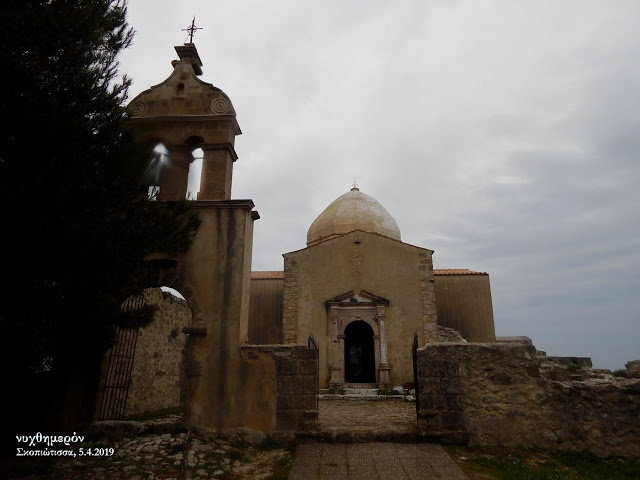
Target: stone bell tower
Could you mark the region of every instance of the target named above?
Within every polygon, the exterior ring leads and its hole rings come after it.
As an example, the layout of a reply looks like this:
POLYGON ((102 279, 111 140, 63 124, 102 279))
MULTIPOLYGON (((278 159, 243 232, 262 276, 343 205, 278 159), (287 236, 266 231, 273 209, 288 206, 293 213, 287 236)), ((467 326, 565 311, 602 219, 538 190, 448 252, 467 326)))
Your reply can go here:
POLYGON ((168 209, 176 201, 186 199, 189 167, 193 160, 192 152, 199 147, 204 152, 200 191, 197 198, 188 202, 201 218, 202 224, 189 251, 179 258, 163 263, 175 265, 175 275, 166 285, 177 289, 185 297, 193 314, 193 325, 185 327, 184 333, 188 334, 186 372, 188 379, 187 404, 187 420, 191 426, 215 429, 231 429, 246 425, 257 427, 246 420, 246 410, 243 406, 244 385, 237 381, 237 372, 243 368, 240 347, 247 342, 250 276, 254 220, 259 219, 252 200, 231 200, 232 169, 237 157, 234 147, 235 137, 241 133, 231 101, 223 91, 201 80, 202 62, 194 43, 174 47, 180 59, 172 61, 173 71, 167 79, 143 92, 131 101, 129 107, 132 117, 130 121, 136 138, 152 146, 162 142, 169 153, 169 159, 158 179, 159 191, 156 200, 167 204, 168 209))
POLYGON ((163 143, 169 151, 170 164, 160 179, 158 200, 180 200, 186 197, 189 166, 193 159, 191 152, 197 148, 203 149, 203 163, 200 190, 197 200, 227 200, 231 198, 231 189, 233 164, 238 158, 234 149, 235 137, 241 133, 233 106, 228 96, 221 90, 197 78, 202 74, 202 64, 194 43, 174 47, 180 59, 172 62, 174 69, 171 75, 163 82, 141 93, 128 105, 133 118, 131 122, 136 130, 139 139, 151 143, 163 143))

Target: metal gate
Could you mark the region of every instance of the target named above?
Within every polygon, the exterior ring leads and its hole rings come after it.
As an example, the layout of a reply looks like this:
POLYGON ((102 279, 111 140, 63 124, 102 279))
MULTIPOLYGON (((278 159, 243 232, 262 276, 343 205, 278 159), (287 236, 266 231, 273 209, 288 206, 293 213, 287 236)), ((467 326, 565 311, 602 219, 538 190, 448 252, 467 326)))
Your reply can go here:
MULTIPOLYGON (((115 340, 110 352, 106 374, 104 387, 98 420, 122 419, 124 416, 136 349, 138 333, 138 329, 115 328, 115 340)), ((121 306, 122 311, 129 312, 141 309, 145 304, 143 294, 130 296, 121 306)))
POLYGON ((416 420, 420 411, 420 405, 419 384, 418 375, 417 354, 417 350, 419 345, 419 341, 417 331, 414 336, 412 347, 413 370, 414 376, 415 403, 416 405, 416 420))
POLYGON ((317 360, 316 379, 316 396, 315 394, 316 402, 316 411, 318 411, 319 405, 319 398, 318 394, 319 386, 319 346, 315 338, 311 334, 308 339, 308 349, 314 350, 318 350, 317 360))

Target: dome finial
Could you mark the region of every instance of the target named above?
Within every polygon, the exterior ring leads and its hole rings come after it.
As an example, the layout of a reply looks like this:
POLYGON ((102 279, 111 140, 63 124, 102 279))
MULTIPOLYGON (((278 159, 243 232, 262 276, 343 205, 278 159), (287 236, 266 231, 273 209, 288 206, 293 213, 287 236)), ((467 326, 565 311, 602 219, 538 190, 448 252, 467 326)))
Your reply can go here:
POLYGON ((357 189, 356 177, 354 177, 353 187, 352 187, 351 191, 359 191, 358 187, 357 189))

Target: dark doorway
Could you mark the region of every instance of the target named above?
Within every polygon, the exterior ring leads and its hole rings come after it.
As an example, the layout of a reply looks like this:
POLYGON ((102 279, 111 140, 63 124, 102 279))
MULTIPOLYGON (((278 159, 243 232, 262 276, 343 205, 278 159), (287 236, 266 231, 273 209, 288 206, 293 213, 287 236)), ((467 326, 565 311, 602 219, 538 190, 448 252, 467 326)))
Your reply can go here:
POLYGON ((376 383, 375 370, 375 358, 373 332, 372 328, 365 321, 353 321, 345 328, 345 348, 344 352, 345 374, 345 381, 348 383, 376 383))

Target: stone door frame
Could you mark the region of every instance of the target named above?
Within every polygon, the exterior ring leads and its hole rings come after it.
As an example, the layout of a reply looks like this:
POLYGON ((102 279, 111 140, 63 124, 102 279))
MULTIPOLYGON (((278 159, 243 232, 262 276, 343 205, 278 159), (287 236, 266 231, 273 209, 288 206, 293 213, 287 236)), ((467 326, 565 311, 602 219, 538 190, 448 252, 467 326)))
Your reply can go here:
POLYGON ((345 329, 352 321, 364 321, 372 328, 374 341, 375 367, 376 382, 379 389, 385 390, 390 387, 390 368, 388 364, 386 324, 386 308, 389 304, 389 300, 362 290, 356 296, 353 290, 335 297, 325 302, 327 307, 329 317, 328 321, 331 332, 330 359, 330 371, 329 388, 341 389, 345 383, 344 347, 345 329))

